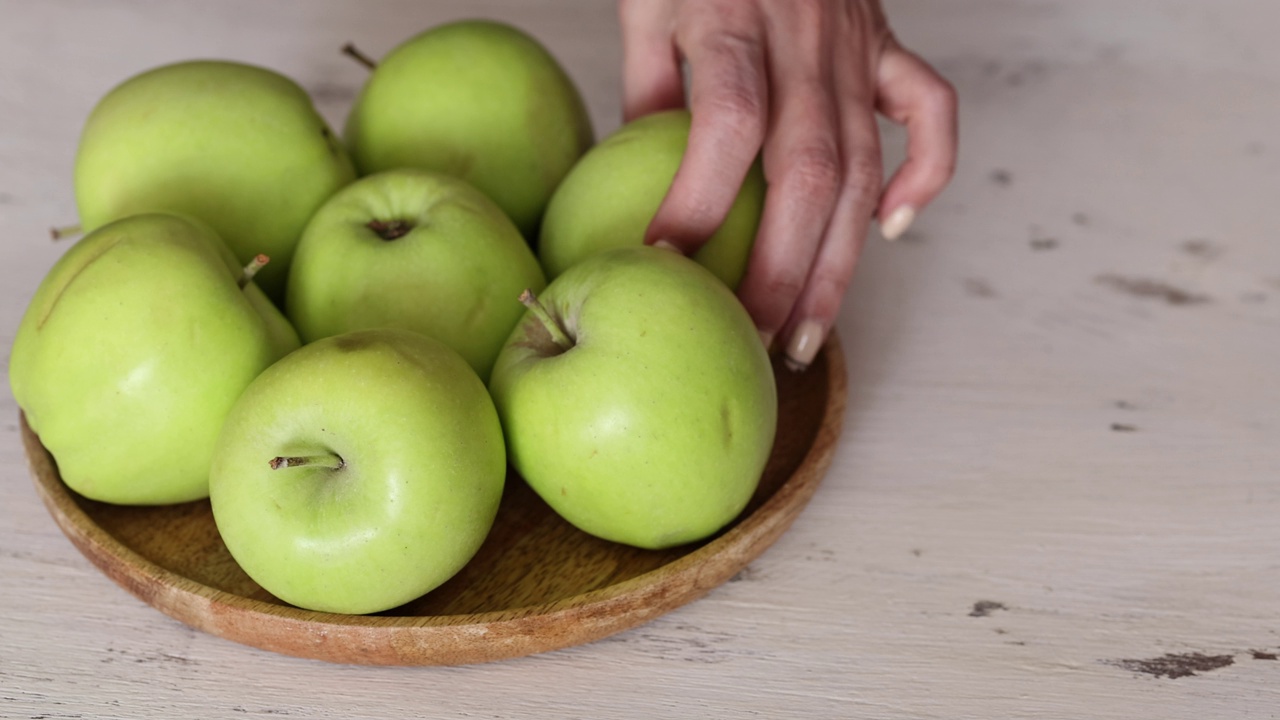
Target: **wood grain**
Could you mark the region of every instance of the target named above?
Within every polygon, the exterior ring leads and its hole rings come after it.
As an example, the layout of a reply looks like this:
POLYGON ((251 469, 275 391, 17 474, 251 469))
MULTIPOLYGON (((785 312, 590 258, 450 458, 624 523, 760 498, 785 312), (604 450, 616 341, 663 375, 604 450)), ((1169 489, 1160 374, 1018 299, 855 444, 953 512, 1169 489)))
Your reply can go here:
MULTIPOLYGON (((869 238, 837 322, 848 367, 848 410, 831 467, 798 521, 746 569, 696 602, 596 642, 504 662, 419 668, 338 665, 263 651, 189 628, 120 590, 78 553, 48 516, 27 472, 16 402, 0 391, 0 717, 386 720, 415 717, 629 720, 714 717, 720 720, 774 718, 1182 720, 1274 717, 1280 701, 1280 533, 1280 383, 1275 380, 1280 348, 1280 143, 1274 127, 1280 114, 1280 2, 1186 0, 922 0, 884 3, 897 36, 954 84, 961 100, 960 161, 954 181, 896 244, 869 238), (1176 305, 1182 291, 1209 300, 1176 305), (1173 678, 1168 667, 1203 668, 1173 678)), ((621 122, 617 4, 595 0, 386 0, 52 1, 0 0, 0 362, 39 280, 66 248, 48 241, 47 228, 78 219, 70 180, 82 121, 105 90, 146 67, 199 56, 256 62, 297 78, 338 127, 368 73, 338 51, 349 40, 378 57, 413 32, 450 19, 484 14, 531 30, 554 50, 582 87, 601 137, 621 122)), ((905 158, 905 132, 883 125, 886 171, 905 158)))
POLYGON ((829 467, 843 422, 846 388, 845 363, 838 338, 833 336, 811 370, 798 376, 774 364, 779 387, 779 432, 758 490, 738 521, 709 541, 661 551, 642 550, 597 539, 574 528, 558 516, 515 473, 510 473, 494 529, 472 561, 455 577, 427 595, 393 610, 363 617, 305 611, 279 601, 253 582, 238 566, 220 539, 208 501, 161 507, 119 506, 88 500, 68 489, 59 477, 54 460, 22 418, 23 441, 40 496, 63 532, 98 569, 138 598, 191 627, 249 645, 286 654, 334 662, 380 665, 455 665, 504 659, 585 643, 631 628, 699 597, 734 576, 778 538, 801 512, 829 467))

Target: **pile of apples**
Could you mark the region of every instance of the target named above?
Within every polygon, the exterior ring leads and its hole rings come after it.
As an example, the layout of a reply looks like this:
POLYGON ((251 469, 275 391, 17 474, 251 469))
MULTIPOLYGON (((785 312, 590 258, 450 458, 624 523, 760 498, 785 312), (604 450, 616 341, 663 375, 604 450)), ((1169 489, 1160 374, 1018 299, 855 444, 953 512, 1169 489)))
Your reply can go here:
POLYGON ((34 294, 17 332, 9 367, 13 395, 72 490, 107 503, 155 505, 210 499, 218 530, 235 560, 261 586, 286 602, 323 612, 368 613, 396 607, 434 589, 468 563, 493 527, 509 464, 566 521, 601 538, 648 549, 706 539, 732 521, 748 504, 770 453, 777 420, 776 387, 767 351, 731 288, 740 280, 759 220, 765 181, 754 169, 726 223, 696 259, 642 245, 644 232, 674 175, 688 138, 688 112, 659 113, 630 123, 597 145, 578 89, 546 48, 517 28, 488 21, 465 21, 435 27, 410 39, 375 65, 339 139, 296 83, 268 69, 221 61, 184 62, 143 72, 109 91, 89 116, 78 147, 74 185, 84 235, 60 258, 34 294))

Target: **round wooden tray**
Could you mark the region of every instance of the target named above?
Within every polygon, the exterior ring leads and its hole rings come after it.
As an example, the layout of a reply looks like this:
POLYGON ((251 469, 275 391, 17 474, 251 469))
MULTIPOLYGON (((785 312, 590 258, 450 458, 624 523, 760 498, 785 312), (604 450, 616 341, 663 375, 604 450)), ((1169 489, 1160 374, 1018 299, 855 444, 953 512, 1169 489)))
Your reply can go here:
POLYGON ((453 665, 505 659, 590 642, 636 626, 699 597, 733 577, 785 531, 807 503, 828 468, 839 436, 845 407, 846 369, 838 339, 833 335, 809 371, 797 375, 775 365, 780 400, 778 434, 758 492, 738 520, 711 540, 662 551, 647 551, 606 542, 580 532, 559 518, 517 475, 510 474, 494 529, 474 559, 450 581, 415 601, 381 614, 352 616, 305 611, 273 598, 241 571, 219 538, 208 501, 161 507, 116 506, 88 500, 68 489, 59 477, 56 464, 23 419, 21 423, 26 452, 41 498, 64 533, 98 569, 138 598, 187 625, 244 644, 289 655, 343 663, 398 665, 453 665))

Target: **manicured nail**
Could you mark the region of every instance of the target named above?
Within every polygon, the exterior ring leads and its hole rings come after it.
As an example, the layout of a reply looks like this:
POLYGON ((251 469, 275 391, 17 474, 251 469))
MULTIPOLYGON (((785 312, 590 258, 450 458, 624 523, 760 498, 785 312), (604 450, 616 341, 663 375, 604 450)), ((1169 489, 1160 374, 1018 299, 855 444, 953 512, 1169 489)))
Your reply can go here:
POLYGON ((762 330, 759 330, 759 336, 762 344, 766 351, 767 352, 771 351, 774 338, 774 333, 762 330))
POLYGON ((660 239, 651 244, 654 247, 682 254, 680 249, 674 244, 664 239, 660 239))
POLYGON ((895 209, 880 225, 882 236, 887 240, 896 240, 907 230, 915 218, 916 212, 911 206, 903 205, 895 209))
POLYGON ((785 361, 787 368, 794 372, 802 372, 812 363, 820 347, 823 334, 823 326, 815 320, 806 320, 798 326, 791 336, 786 353, 785 361))

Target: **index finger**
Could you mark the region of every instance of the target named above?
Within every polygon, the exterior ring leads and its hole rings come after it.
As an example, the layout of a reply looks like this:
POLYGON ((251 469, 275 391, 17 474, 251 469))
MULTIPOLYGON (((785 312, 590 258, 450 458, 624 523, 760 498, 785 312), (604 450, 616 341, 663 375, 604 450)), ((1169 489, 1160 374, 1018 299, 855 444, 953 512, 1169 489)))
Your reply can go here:
POLYGON ((619 21, 621 26, 624 56, 623 68, 624 120, 628 122, 655 111, 683 107, 685 98, 679 58, 674 45, 673 11, 669 0, 619 0, 619 21))
POLYGON ((690 68, 690 108, 692 120, 687 148, 677 173, 646 234, 646 242, 667 241, 686 254, 696 251, 722 224, 764 140, 768 103, 766 84, 764 28, 752 4, 733 1, 685 4, 677 32, 677 43, 683 51, 690 68))

